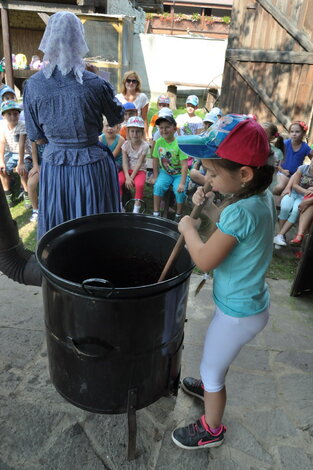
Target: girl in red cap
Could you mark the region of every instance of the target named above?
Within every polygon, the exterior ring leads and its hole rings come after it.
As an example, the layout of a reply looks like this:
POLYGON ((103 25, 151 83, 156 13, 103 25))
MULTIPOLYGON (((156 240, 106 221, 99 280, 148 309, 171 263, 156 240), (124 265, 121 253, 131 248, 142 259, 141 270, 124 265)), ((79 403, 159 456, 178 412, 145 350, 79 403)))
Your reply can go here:
MULTIPOLYGON (((275 225, 276 215, 273 199, 268 187, 271 183, 274 170, 274 159, 269 157, 270 149, 267 136, 263 128, 256 122, 246 116, 234 115, 226 115, 210 128, 210 133, 205 137, 197 136, 178 138, 178 143, 183 151, 201 159, 212 186, 212 190, 229 196, 216 225, 216 229, 204 244, 197 231, 198 222, 187 215, 180 222, 178 228, 183 235, 192 259, 203 272, 214 270, 213 289, 215 311, 207 332, 200 369, 201 380, 188 377, 183 379, 182 387, 185 392, 204 400, 205 414, 195 422, 188 426, 175 429, 171 435, 175 444, 185 449, 196 449, 222 445, 226 429, 222 422, 226 399, 225 377, 229 367, 243 346, 254 338, 265 326, 268 320, 269 294, 264 278, 272 257, 272 241, 275 225)), ((194 203, 200 205, 205 199, 202 187, 194 195, 194 203)))

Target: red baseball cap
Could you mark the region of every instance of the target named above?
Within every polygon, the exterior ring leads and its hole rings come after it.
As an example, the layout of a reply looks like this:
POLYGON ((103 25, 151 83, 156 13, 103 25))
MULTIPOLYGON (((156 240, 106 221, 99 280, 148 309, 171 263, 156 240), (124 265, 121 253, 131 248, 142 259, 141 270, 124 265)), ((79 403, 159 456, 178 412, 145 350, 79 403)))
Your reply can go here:
POLYGON ((247 119, 238 123, 217 148, 216 153, 219 157, 245 165, 256 166, 256 167, 265 165, 269 157, 270 149, 268 138, 262 126, 253 119, 247 119))
POLYGON ((221 158, 236 162, 240 164, 258 167, 267 164, 270 152, 270 148, 267 135, 261 125, 246 115, 230 114, 222 117, 208 129, 209 130, 201 135, 195 135, 179 136, 177 140, 179 147, 187 154, 194 157, 202 159, 217 159, 221 158))

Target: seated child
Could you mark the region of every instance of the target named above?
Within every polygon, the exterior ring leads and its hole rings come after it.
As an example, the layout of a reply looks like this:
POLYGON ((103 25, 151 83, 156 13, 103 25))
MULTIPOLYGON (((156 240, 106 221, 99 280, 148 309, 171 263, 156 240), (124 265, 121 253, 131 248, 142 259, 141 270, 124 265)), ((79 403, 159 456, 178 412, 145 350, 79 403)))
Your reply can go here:
POLYGON ((219 119, 218 115, 214 112, 210 111, 210 112, 206 114, 203 120, 204 131, 206 131, 210 128, 212 124, 215 124, 218 120, 219 119))
MULTIPOLYGON (((29 171, 27 184, 29 197, 32 205, 32 214, 30 218, 30 222, 37 222, 38 218, 38 188, 40 169, 42 157, 43 152, 46 144, 36 144, 36 142, 31 142, 32 150, 32 169, 29 171)), ((25 146, 25 139, 20 137, 20 148, 25 146)))
MULTIPOLYGON (((287 244, 285 236, 292 226, 297 222, 300 212, 298 208, 304 198, 311 198, 313 195, 313 161, 308 165, 300 165, 293 177, 292 191, 284 196, 281 201, 281 208, 279 216, 279 225, 280 229, 278 234, 275 236, 273 241, 275 245, 282 246, 286 246, 287 244)), ((295 239, 292 240, 293 244, 301 243, 304 234, 299 232, 296 238, 296 243, 294 243, 295 239)))
POLYGON ((196 95, 189 95, 186 101, 186 113, 178 115, 176 119, 177 125, 177 131, 179 135, 192 135, 199 134, 204 130, 203 120, 195 114, 196 109, 198 108, 199 100, 196 95))
POLYGON ((31 153, 31 144, 27 137, 25 141, 25 153, 21 152, 19 146, 20 135, 26 135, 25 123, 19 120, 19 116, 21 108, 17 102, 13 101, 7 101, 2 103, 1 108, 1 112, 3 119, 0 129, 0 177, 6 196, 7 202, 11 208, 13 205, 12 193, 10 189, 10 176, 14 169, 19 174, 23 188, 23 194, 25 207, 29 208, 31 205, 28 195, 27 186, 28 173, 32 166, 31 153))
POLYGON ((129 118, 126 125, 127 127, 127 139, 122 146, 123 164, 123 170, 118 173, 121 196, 124 183, 127 189, 131 190, 135 187, 135 202, 133 212, 139 214, 141 205, 140 201, 143 199, 144 188, 146 176, 146 156, 149 150, 149 144, 144 139, 144 133, 145 123, 141 117, 134 116, 129 118))
MULTIPOLYGON (((164 95, 160 95, 157 100, 157 103, 158 111, 162 110, 164 108, 169 108, 170 103, 170 99, 168 96, 164 95)), ((148 130, 148 136, 150 140, 151 141, 153 137, 153 134, 156 129, 156 120, 157 120, 159 116, 159 112, 153 115, 150 121, 150 122, 148 130)))
POLYGON ((111 127, 109 125, 106 118, 104 116, 103 125, 103 132, 99 138, 100 142, 108 147, 111 151, 115 159, 116 166, 118 171, 122 171, 122 146, 125 141, 125 139, 119 134, 119 130, 120 126, 118 125, 111 127))
MULTIPOLYGON (((11 100, 17 101, 17 98, 15 93, 13 89, 7 85, 5 85, 0 91, 0 98, 1 102, 8 101, 13 101, 11 100)), ((21 111, 19 116, 19 120, 25 121, 23 107, 20 103, 21 111)), ((0 120, 2 120, 3 119, 1 115, 0 120)))
POLYGON ((136 116, 138 115, 138 111, 135 104, 132 102, 127 102, 123 104, 124 114, 124 121, 121 126, 120 133, 121 136, 126 140, 127 140, 127 129, 126 125, 130 117, 136 116))
POLYGON ((172 184, 177 206, 175 220, 178 222, 182 216, 182 211, 186 196, 186 189, 188 185, 188 156, 179 149, 177 142, 175 138, 175 133, 177 128, 175 119, 171 116, 159 117, 156 123, 159 128, 161 136, 155 143, 153 154, 153 178, 151 182, 154 183, 154 209, 153 216, 160 216, 160 209, 161 199, 172 184))

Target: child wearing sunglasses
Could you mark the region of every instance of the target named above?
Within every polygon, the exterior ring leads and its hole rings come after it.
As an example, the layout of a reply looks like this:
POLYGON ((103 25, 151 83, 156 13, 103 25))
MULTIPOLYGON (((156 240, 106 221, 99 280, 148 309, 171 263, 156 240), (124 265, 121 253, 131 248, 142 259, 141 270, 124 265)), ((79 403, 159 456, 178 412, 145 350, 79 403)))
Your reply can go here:
POLYGON ((134 103, 136 107, 138 112, 138 116, 144 120, 145 126, 145 137, 148 138, 148 124, 147 119, 149 103, 149 99, 145 94, 141 92, 141 81, 139 75, 134 71, 129 71, 124 74, 123 81, 122 92, 116 95, 116 98, 123 104, 130 102, 134 103))

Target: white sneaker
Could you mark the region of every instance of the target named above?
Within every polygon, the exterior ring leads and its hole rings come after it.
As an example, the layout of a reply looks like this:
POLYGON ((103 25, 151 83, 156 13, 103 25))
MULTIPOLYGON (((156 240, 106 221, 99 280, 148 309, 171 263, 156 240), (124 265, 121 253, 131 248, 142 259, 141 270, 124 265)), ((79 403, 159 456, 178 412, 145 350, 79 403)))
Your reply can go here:
POLYGON ((37 222, 38 218, 38 211, 34 210, 33 210, 32 215, 30 219, 30 222, 37 222))
POLYGON ((285 241, 285 236, 281 234, 278 234, 274 237, 273 242, 276 245, 283 246, 287 246, 286 239, 285 241))

